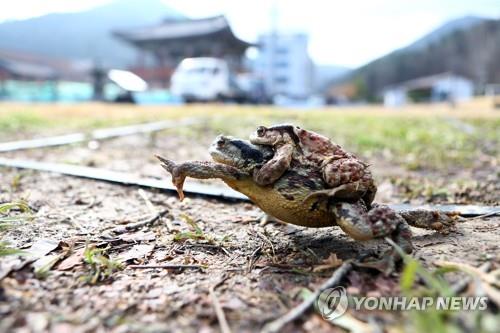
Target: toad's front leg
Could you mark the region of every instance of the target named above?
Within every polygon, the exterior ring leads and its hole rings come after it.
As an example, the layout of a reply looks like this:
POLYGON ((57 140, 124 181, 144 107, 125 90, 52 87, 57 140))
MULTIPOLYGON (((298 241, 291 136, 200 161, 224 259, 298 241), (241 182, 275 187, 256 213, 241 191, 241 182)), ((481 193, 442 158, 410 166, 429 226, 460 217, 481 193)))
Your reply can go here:
POLYGON ((272 184, 280 178, 290 166, 292 158, 293 152, 293 145, 287 144, 282 146, 277 149, 273 158, 267 162, 259 169, 255 169, 253 174, 253 178, 255 182, 261 186, 266 186, 272 184))
POLYGON ((172 182, 176 188, 181 202, 184 198, 183 185, 186 177, 190 177, 200 179, 205 179, 216 178, 226 180, 237 180, 247 175, 246 174, 231 166, 218 163, 202 161, 190 161, 178 164, 170 160, 164 158, 158 155, 155 156, 161 161, 161 166, 172 175, 172 182))

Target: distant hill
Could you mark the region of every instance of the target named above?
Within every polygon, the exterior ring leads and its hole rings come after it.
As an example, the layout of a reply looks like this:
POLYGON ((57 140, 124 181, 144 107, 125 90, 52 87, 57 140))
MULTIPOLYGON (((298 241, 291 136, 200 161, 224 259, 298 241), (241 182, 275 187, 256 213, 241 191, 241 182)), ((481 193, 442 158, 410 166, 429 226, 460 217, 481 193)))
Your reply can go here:
POLYGON ((326 89, 329 83, 336 79, 345 75, 353 69, 347 67, 334 65, 315 65, 314 76, 315 87, 314 87, 316 91, 322 91, 326 89))
POLYGON ((125 66, 134 60, 135 53, 132 48, 112 37, 111 31, 115 29, 124 28, 154 24, 167 17, 172 18, 180 18, 185 17, 175 10, 164 5, 161 0, 117 0, 109 4, 85 11, 74 13, 64 13, 50 14, 30 19, 0 23, 0 49, 16 50, 25 52, 60 58, 97 60, 105 65, 114 66, 125 66))
POLYGON ((424 76, 446 72, 451 72, 465 76, 471 79, 478 85, 493 82, 500 82, 500 29, 500 20, 491 20, 472 17, 467 17, 462 19, 452 21, 439 28, 410 45, 373 61, 353 71, 340 80, 345 83, 350 81, 362 86, 359 91, 366 92, 366 96, 359 97, 373 97, 382 91, 385 86, 424 76))
POLYGON ((430 45, 431 44, 436 42, 447 35, 457 30, 462 30, 466 29, 483 22, 487 20, 481 17, 473 16, 466 16, 464 17, 458 18, 447 22, 431 32, 406 47, 406 50, 414 50, 421 49, 430 45))

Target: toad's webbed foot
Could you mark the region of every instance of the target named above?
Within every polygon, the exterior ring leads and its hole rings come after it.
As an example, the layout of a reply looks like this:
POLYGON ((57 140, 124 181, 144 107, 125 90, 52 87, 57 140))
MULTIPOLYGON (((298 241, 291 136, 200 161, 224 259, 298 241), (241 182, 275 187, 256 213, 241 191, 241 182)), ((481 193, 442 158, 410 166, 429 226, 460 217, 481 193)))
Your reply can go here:
POLYGON ((170 174, 177 164, 176 163, 161 156, 156 154, 155 157, 161 162, 161 166, 168 172, 169 172, 170 174))
POLYGON ((264 213, 261 217, 259 223, 260 226, 264 226, 269 223, 284 223, 284 222, 271 215, 264 213))
POLYGON ((382 273, 386 276, 394 272, 397 263, 400 259, 396 252, 390 250, 382 254, 380 259, 370 260, 366 260, 363 258, 353 262, 354 265, 359 267, 366 268, 374 269, 382 273))
POLYGON ((155 155, 160 161, 163 168, 172 175, 172 182, 176 188, 180 201, 184 200, 183 186, 186 176, 186 175, 181 173, 176 163, 170 160, 164 158, 158 155, 155 155))
MULTIPOLYGON (((376 258, 368 261, 368 257, 361 257, 353 263, 359 267, 374 269, 380 271, 386 276, 390 274, 395 270, 397 263, 401 261, 401 256, 395 248, 383 252, 379 257, 375 253, 370 256, 376 258)), ((404 252, 408 254, 412 252, 412 246, 410 242, 411 232, 408 225, 405 222, 397 225, 396 229, 391 233, 390 237, 404 252)))

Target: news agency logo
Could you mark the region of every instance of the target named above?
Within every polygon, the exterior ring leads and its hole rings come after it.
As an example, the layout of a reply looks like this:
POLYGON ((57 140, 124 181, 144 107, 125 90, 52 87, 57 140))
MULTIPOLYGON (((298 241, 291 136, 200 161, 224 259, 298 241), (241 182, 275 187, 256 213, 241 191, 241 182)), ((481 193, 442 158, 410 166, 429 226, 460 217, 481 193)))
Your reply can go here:
POLYGON ((347 293, 345 288, 341 286, 336 286, 338 287, 325 289, 318 297, 315 301, 315 306, 316 310, 320 313, 325 320, 332 321, 341 316, 347 311, 348 305, 348 300, 347 293))
POLYGON ((326 289, 319 294, 314 303, 315 308, 322 316, 326 320, 332 322, 341 316, 350 308, 355 311, 363 310, 368 311, 425 311, 429 309, 441 311, 483 311, 487 309, 488 303, 488 298, 484 296, 476 297, 453 296, 449 297, 418 297, 396 296, 381 297, 365 296, 348 296, 345 288, 341 286, 326 289))

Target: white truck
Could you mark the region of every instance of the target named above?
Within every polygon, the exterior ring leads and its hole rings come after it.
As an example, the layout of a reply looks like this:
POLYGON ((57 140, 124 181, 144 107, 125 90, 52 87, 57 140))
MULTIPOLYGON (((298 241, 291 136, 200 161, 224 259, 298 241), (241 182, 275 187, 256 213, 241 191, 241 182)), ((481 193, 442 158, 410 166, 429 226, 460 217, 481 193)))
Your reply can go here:
POLYGON ((186 103, 197 102, 220 101, 226 101, 231 100, 237 102, 245 102, 247 94, 242 90, 236 82, 234 74, 231 71, 226 61, 217 58, 203 57, 197 58, 187 58, 181 61, 175 70, 171 78, 171 93, 175 96, 181 97, 186 103))

